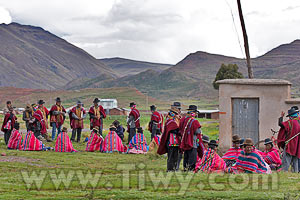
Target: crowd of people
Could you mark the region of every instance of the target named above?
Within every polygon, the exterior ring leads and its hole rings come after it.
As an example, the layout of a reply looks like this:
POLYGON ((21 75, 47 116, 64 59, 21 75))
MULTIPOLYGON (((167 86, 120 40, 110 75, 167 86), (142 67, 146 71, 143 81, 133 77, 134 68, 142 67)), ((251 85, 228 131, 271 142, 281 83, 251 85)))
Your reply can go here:
POLYGON ((106 117, 106 113, 101 105, 99 105, 100 100, 96 97, 87 113, 82 104, 79 100, 74 107, 67 112, 61 103, 61 99, 58 97, 55 104, 51 107, 50 112, 44 105, 44 101, 40 100, 35 104, 27 105, 23 115, 27 130, 25 137, 19 132, 20 126, 10 101, 7 102, 7 108, 1 129, 4 133, 4 139, 8 148, 29 151, 51 150, 52 148, 44 145, 43 141, 51 142, 56 139, 55 148, 54 150, 58 152, 78 152, 74 148, 72 142, 80 142, 81 138, 81 133, 84 126, 83 120, 89 115, 91 135, 86 139, 86 151, 92 152, 97 151, 105 153, 110 153, 115 152, 137 154, 145 154, 149 151, 156 151, 160 155, 167 154, 167 172, 178 171, 180 164, 183 159, 183 167, 184 171, 202 172, 209 173, 219 172, 228 173, 270 173, 281 170, 288 171, 290 166, 292 166, 292 172, 299 172, 300 152, 300 118, 298 106, 294 106, 288 110, 288 120, 284 122, 283 118, 285 114, 283 111, 278 123, 280 127, 277 139, 273 136, 264 140, 265 148, 263 152, 256 148, 251 138, 241 138, 237 135, 232 135, 232 146, 222 157, 218 153, 219 140, 209 140, 208 136, 202 133, 201 126, 196 117, 198 111, 196 105, 190 105, 185 115, 181 111, 181 102, 175 102, 171 105, 169 111, 165 117, 158 111, 155 105, 149 106, 152 113, 148 128, 151 133, 151 143, 148 145, 143 129, 140 124, 140 113, 133 101, 129 106, 131 110, 128 116, 127 121, 128 143, 124 144, 124 134, 125 130, 119 121, 115 121, 110 125, 108 134, 103 139, 103 121, 106 117), (68 114, 72 133, 71 138, 67 135, 68 129, 62 126, 68 114), (52 128, 52 134, 50 139, 47 132, 48 126, 48 119, 52 128))

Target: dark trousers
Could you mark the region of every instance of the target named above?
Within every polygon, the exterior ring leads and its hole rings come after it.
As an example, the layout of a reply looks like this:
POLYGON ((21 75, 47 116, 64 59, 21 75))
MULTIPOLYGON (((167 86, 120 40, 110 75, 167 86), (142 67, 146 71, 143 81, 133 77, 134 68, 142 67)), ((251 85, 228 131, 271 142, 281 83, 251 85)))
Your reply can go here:
POLYGON ((167 171, 176 171, 177 167, 177 164, 179 156, 179 147, 177 146, 169 146, 168 148, 168 152, 167 167, 167 171))
POLYGON ((192 148, 192 149, 184 151, 184 159, 183 164, 184 170, 186 170, 193 171, 195 168, 196 163, 197 159, 197 150, 196 148, 192 148))
POLYGON ((80 128, 76 128, 78 129, 74 129, 73 128, 72 133, 71 141, 75 141, 76 134, 77 132, 77 142, 80 142, 82 129, 80 128))
POLYGON ((151 142, 155 136, 160 133, 160 130, 158 129, 154 129, 153 127, 151 134, 151 142))
POLYGON ((10 137, 11 135, 11 130, 5 130, 4 132, 4 136, 5 144, 7 145, 10 137))
POLYGON ((129 143, 134 136, 135 136, 136 132, 136 128, 130 128, 128 138, 128 145, 129 143))
POLYGON ((178 171, 180 167, 181 159, 182 161, 183 153, 181 152, 178 153, 178 158, 177 162, 176 171, 178 171))

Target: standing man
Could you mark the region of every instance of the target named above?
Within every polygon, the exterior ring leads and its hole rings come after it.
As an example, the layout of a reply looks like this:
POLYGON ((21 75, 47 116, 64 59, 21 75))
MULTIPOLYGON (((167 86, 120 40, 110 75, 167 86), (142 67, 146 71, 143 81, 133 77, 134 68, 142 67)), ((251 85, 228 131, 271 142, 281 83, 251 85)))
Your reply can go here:
POLYGON ((57 134, 58 136, 61 132, 61 128, 64 122, 65 118, 66 112, 65 108, 61 105, 61 101, 60 97, 57 97, 56 100, 56 104, 51 107, 50 112, 50 121, 52 128, 52 140, 55 140, 56 130, 57 128, 57 134))
POLYGON ((40 140, 42 139, 41 136, 45 138, 48 142, 52 142, 51 141, 47 133, 47 120, 49 113, 48 109, 45 106, 44 108, 44 103, 46 103, 42 100, 39 100, 38 103, 38 107, 36 111, 34 112, 33 116, 34 120, 33 121, 35 129, 34 132, 35 137, 39 139, 40 140))
POLYGON ((176 171, 177 169, 177 164, 179 156, 178 157, 179 151, 180 140, 179 129, 179 125, 178 114, 176 110, 172 109, 171 109, 168 114, 165 124, 165 128, 163 134, 161 138, 161 142, 157 151, 158 154, 161 155, 166 153, 168 154, 167 165, 167 171, 176 171))
POLYGON ((131 112, 129 114, 127 121, 127 132, 129 133, 128 138, 128 145, 134 135, 136 134, 136 129, 140 127, 140 114, 138 110, 136 109, 136 105, 133 101, 131 104, 130 102, 130 106, 131 112))
POLYGON ((5 144, 7 145, 11 134, 11 130, 12 131, 17 120, 17 117, 15 116, 13 107, 12 106, 7 109, 9 109, 7 113, 5 115, 1 130, 2 131, 4 132, 4 136, 5 144))
POLYGON ((98 105, 100 101, 98 98, 95 98, 93 102, 95 104, 89 109, 90 121, 90 128, 91 130, 97 127, 98 127, 99 130, 102 137, 103 127, 103 119, 106 118, 106 114, 102 106, 100 105, 98 105))
POLYGON ((77 106, 73 107, 70 112, 72 128, 73 128, 72 133, 71 141, 74 141, 77 133, 77 142, 80 142, 82 129, 84 128, 84 125, 83 120, 84 120, 86 116, 86 112, 82 106, 82 104, 79 100, 77 103, 77 106))
POLYGON ((151 105, 150 108, 150 109, 152 113, 151 117, 151 121, 149 123, 149 130, 151 133, 151 142, 152 140, 155 136, 160 134, 162 132, 163 120, 163 116, 155 109, 157 109, 155 105, 151 105))
POLYGON ((278 144, 278 148, 279 147, 283 148, 283 155, 282 162, 283 170, 287 172, 291 164, 292 168, 292 172, 294 172, 298 173, 299 169, 299 165, 298 161, 300 157, 300 138, 299 136, 300 132, 300 128, 299 111, 297 106, 293 106, 288 111, 288 115, 285 117, 289 117, 289 120, 283 122, 284 112, 281 113, 281 117, 279 119, 279 124, 280 128, 277 140, 278 144))
POLYGON ((201 126, 199 122, 195 118, 196 115, 198 111, 197 110, 197 106, 195 105, 190 105, 188 109, 187 116, 181 120, 180 128, 182 137, 180 147, 181 150, 184 151, 184 160, 183 162, 184 170, 193 171, 195 168, 196 163, 197 159, 197 135, 201 134, 201 126))
POLYGON ((28 104, 26 107, 24 112, 23 113, 23 121, 25 121, 25 126, 26 124, 27 133, 29 130, 29 121, 32 120, 33 112, 33 111, 32 107, 28 104))

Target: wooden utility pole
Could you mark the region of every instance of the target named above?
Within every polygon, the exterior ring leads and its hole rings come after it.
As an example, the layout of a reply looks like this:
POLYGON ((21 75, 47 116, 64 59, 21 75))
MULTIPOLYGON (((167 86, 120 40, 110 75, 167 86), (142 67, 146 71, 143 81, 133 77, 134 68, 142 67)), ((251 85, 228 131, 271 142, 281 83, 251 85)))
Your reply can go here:
POLYGON ((247 34, 244 20, 242 11, 241 4, 240 0, 237 0, 239 15, 242 29, 244 41, 245 52, 246 56, 248 72, 248 76, 251 80, 253 77, 253 73, 250 60, 250 54, 249 49, 248 38, 247 34))

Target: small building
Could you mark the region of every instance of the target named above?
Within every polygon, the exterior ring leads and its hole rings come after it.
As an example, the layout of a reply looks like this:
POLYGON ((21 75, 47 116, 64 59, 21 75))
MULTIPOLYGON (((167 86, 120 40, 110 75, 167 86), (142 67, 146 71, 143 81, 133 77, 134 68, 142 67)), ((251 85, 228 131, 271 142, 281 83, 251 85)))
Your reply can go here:
POLYGON ((109 109, 109 115, 127 115, 127 113, 128 113, 126 109, 120 108, 112 108, 114 109, 109 109))
POLYGON ((217 120, 219 119, 219 110, 198 110, 198 118, 214 119, 217 120))
POLYGON ((115 99, 100 99, 100 103, 99 103, 105 110, 110 109, 117 108, 118 106, 117 100, 115 99))
POLYGON ((300 107, 300 99, 291 99, 291 84, 289 81, 276 79, 228 79, 216 82, 219 84, 219 99, 220 119, 219 132, 220 148, 224 151, 231 147, 231 141, 232 135, 237 134, 243 138, 252 138, 255 144, 256 143, 272 136, 271 129, 279 130, 278 119, 280 116, 282 110, 286 112, 291 106, 296 105, 300 107))

